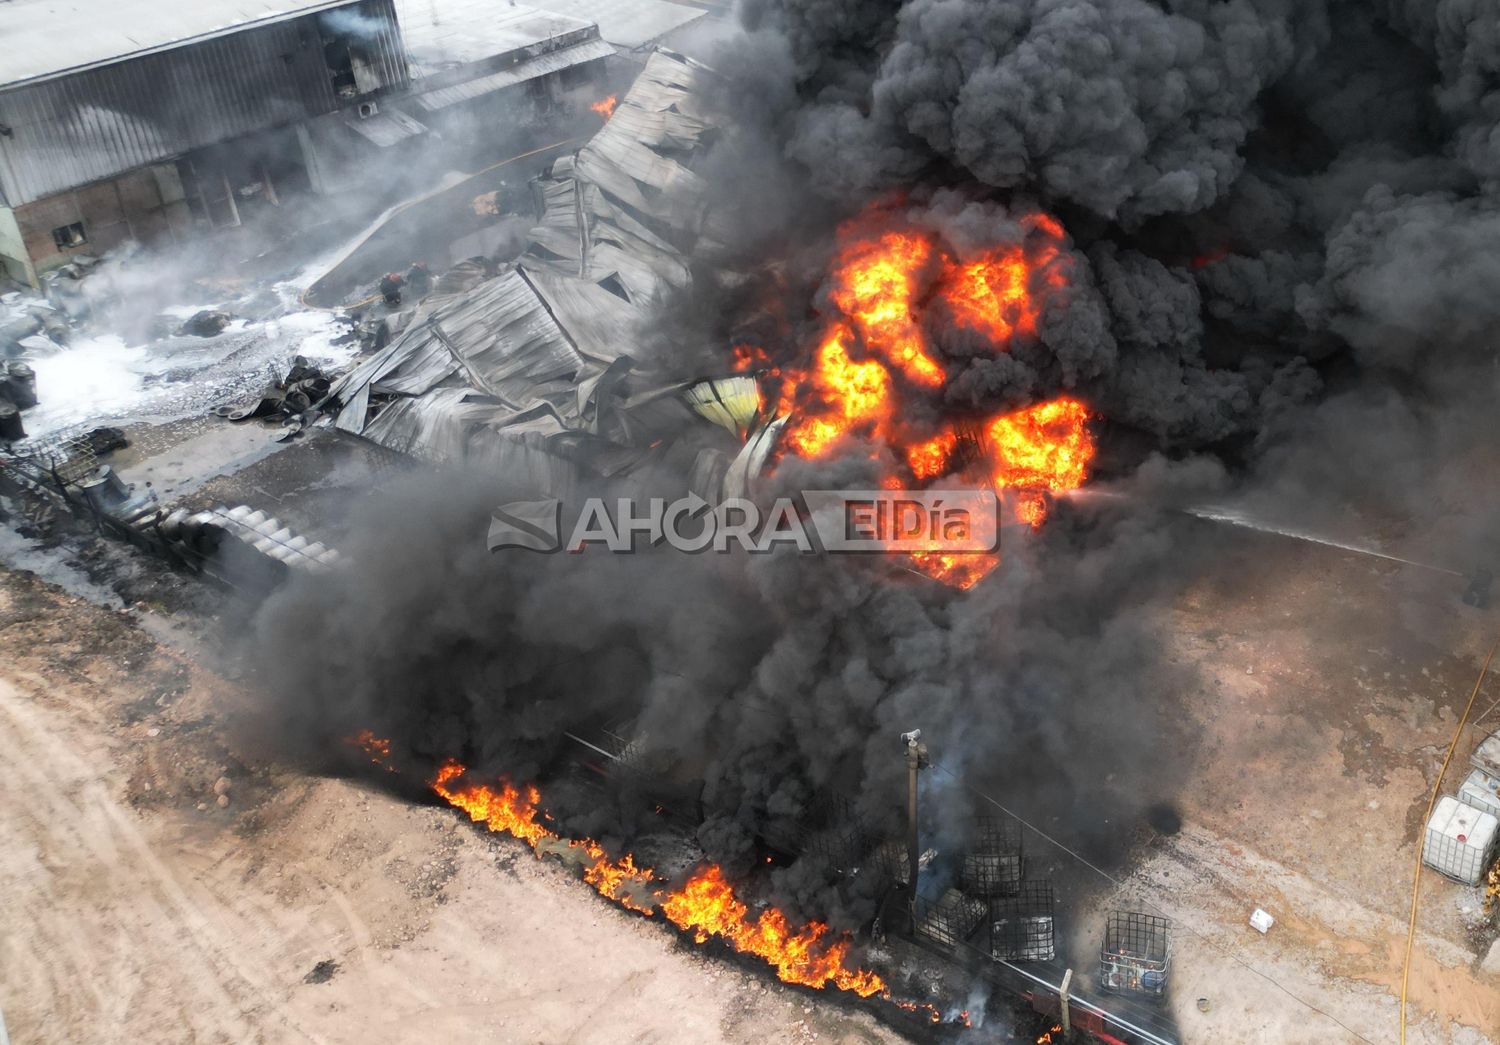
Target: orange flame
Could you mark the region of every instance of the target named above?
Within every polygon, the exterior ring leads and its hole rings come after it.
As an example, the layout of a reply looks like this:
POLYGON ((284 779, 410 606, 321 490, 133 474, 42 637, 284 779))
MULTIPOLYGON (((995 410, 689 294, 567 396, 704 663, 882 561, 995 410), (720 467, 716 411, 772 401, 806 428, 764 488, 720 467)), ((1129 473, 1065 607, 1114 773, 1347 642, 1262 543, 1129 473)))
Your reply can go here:
POLYGON ((378 737, 370 729, 362 729, 353 736, 345 738, 345 742, 356 746, 370 756, 371 762, 392 772, 396 771, 389 763, 392 745, 391 739, 378 737))
POLYGON ((1034 529, 1038 528, 1045 522, 1047 511, 1047 502, 1044 495, 1038 491, 1022 491, 1013 502, 1013 511, 1017 520, 1030 526, 1034 529))
POLYGON ((614 860, 594 839, 565 840, 545 825, 538 791, 533 785, 520 788, 505 780, 498 788, 460 782, 466 767, 452 760, 440 768, 432 783, 433 791, 478 823, 526 842, 538 854, 573 852, 583 860, 585 881, 605 897, 629 909, 650 916, 658 909, 673 924, 692 933, 700 944, 715 936, 739 952, 762 958, 784 982, 821 989, 829 985, 865 997, 889 994, 885 981, 875 972, 845 965, 852 942, 847 934, 833 934, 827 924, 815 921, 795 927, 781 911, 770 907, 752 920, 747 905, 739 899, 716 864, 701 868, 679 889, 667 890, 651 869, 638 866, 630 854, 614 860))
POLYGON ((920 573, 960 590, 969 590, 996 568, 1000 562, 1000 555, 989 553, 948 553, 936 551, 910 553, 909 558, 920 573))
POLYGON ((1065 490, 1076 489, 1085 481, 1095 450, 1094 440, 1087 427, 1089 409, 1076 398, 1063 397, 995 418, 986 429, 993 471, 992 476, 996 489, 1065 490))
POLYGON ((452 805, 467 814, 473 822, 484 824, 492 831, 505 833, 524 841, 535 850, 543 840, 558 838, 556 834, 538 822, 540 794, 536 788, 528 785, 523 792, 506 780, 499 790, 480 785, 455 786, 467 769, 461 764, 451 760, 440 768, 432 783, 433 790, 452 805))
MULTIPOLYGON (((981 421, 912 421, 932 412, 904 410, 906 397, 931 397, 944 391, 949 374, 924 330, 928 301, 942 306, 938 313, 960 328, 984 336, 996 352, 1008 351, 1017 336, 1035 336, 1049 296, 1066 288, 1072 259, 1063 251, 1064 231, 1054 218, 1037 213, 1021 219, 1022 241, 961 260, 954 257, 933 232, 878 226, 883 214, 874 208, 842 227, 830 298, 837 315, 831 316, 807 370, 781 367, 777 413, 794 415, 783 437, 783 449, 808 459, 827 456, 846 433, 887 442, 908 473, 882 476, 880 486, 895 489, 956 475, 1019 494, 1010 500, 1017 520, 1039 528, 1048 513, 1045 492, 1073 489, 1085 482, 1095 450, 1087 406, 1072 397, 1063 397, 981 421)), ((969 588, 999 564, 998 556, 933 550, 911 557, 915 569, 960 588, 969 588)), ((747 369, 737 348, 736 369, 747 369)))
POLYGON ((920 480, 927 480, 943 475, 948 471, 950 458, 957 445, 957 434, 951 429, 944 429, 930 439, 908 446, 906 450, 907 461, 913 475, 920 480))
POLYGON ((680 928, 691 931, 700 944, 715 936, 729 943, 737 951, 759 957, 772 966, 782 981, 820 989, 828 985, 866 997, 887 991, 886 984, 874 971, 847 968, 843 963, 851 944, 846 936, 828 942, 829 926, 816 920, 798 928, 793 926, 782 912, 770 907, 752 921, 747 906, 738 898, 716 864, 700 869, 678 890, 666 896, 661 905, 662 914, 680 928))
POLYGON ((603 117, 606 121, 611 117, 617 106, 617 97, 612 94, 601 100, 591 104, 589 107, 592 111, 603 117))
POLYGON ((758 346, 747 344, 736 344, 733 349, 733 371, 742 373, 747 371, 770 366, 770 357, 764 349, 758 346))
POLYGON ((1065 288, 1070 261, 1060 248, 1063 234, 1061 227, 1053 218, 1041 214, 1027 216, 1020 224, 1029 231, 1040 234, 1019 245, 992 250, 949 271, 941 294, 959 325, 987 335, 992 342, 1005 344, 1017 334, 1035 335, 1044 299, 1033 292, 1036 288, 1044 293, 1065 288))
POLYGON ((874 435, 880 434, 889 411, 890 377, 884 366, 875 360, 855 361, 849 354, 848 345, 851 335, 847 327, 835 326, 827 335, 817 351, 812 384, 820 398, 830 408, 827 413, 809 411, 789 430, 786 439, 801 456, 815 458, 824 455, 845 432, 862 428, 874 435))
POLYGON ((1062 1024, 1056 1024, 1051 1029, 1040 1036, 1036 1040, 1036 1045, 1051 1045, 1055 1040, 1054 1035, 1060 1034, 1062 1030, 1062 1024))
POLYGON ((946 372, 928 353, 915 311, 918 276, 932 255, 933 243, 918 234, 889 231, 872 240, 859 240, 847 247, 831 298, 841 311, 852 319, 868 348, 884 356, 912 382, 927 386, 942 386, 946 372))
POLYGON ((359 747, 372 756, 372 760, 380 764, 390 757, 392 743, 390 739, 377 737, 370 729, 362 729, 352 737, 347 738, 347 742, 359 747))

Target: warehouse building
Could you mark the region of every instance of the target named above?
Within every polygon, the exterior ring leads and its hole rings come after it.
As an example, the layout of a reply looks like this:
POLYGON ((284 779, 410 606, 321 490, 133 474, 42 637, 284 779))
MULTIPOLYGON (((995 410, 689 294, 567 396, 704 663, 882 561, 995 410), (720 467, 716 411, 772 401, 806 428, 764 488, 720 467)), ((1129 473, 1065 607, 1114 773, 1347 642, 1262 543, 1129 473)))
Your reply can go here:
POLYGON ((38 273, 80 251, 99 253, 132 238, 148 245, 186 235, 198 225, 238 225, 242 210, 270 203, 305 177, 294 128, 300 121, 353 106, 405 85, 407 69, 392 0, 345 0, 310 5, 303 0, 198 0, 191 4, 162 5, 151 0, 13 0, 0 9, 0 189, 0 263, 12 278, 34 284, 38 273))
POLYGON ((98 254, 130 240, 149 246, 177 242, 206 229, 238 225, 297 191, 332 192, 348 189, 395 148, 422 148, 424 136, 467 109, 483 121, 504 107, 556 105, 604 77, 604 61, 615 53, 591 22, 498 0, 196 0, 191 4, 163 5, 150 0, 9 0, 0 6, 0 275, 36 286, 40 274, 79 253, 98 254))

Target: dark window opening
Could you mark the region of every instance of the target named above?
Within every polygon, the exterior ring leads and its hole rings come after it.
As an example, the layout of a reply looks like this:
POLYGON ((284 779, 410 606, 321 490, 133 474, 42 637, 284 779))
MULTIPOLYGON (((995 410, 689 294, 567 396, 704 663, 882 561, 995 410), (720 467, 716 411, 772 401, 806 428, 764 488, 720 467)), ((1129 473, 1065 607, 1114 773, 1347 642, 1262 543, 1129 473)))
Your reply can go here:
POLYGON ((51 233, 58 250, 66 250, 84 245, 88 241, 82 221, 71 224, 54 228, 51 233))
POLYGON ((333 39, 325 42, 324 47, 325 64, 329 72, 335 95, 341 98, 352 97, 357 93, 357 85, 353 65, 353 58, 348 41, 341 39, 333 39))

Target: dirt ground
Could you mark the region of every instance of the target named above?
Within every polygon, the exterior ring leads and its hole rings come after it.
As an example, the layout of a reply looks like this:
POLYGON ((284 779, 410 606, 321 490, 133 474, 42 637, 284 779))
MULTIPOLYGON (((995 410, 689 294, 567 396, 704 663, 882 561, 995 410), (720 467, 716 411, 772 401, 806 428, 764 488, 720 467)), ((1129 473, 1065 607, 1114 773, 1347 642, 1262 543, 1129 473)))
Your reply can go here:
POLYGON ((656 923, 616 911, 554 864, 537 861, 517 843, 484 836, 446 810, 409 804, 349 781, 305 777, 236 756, 215 724, 223 710, 250 695, 151 636, 163 625, 70 596, 28 574, 0 569, 0 927, 0 1008, 15 1044, 127 1042, 724 1042, 809 1041, 865 1043, 901 1041, 863 1012, 846 1010, 696 952, 656 923))
MULTIPOLYGON (((1161 630, 1173 657, 1197 667, 1203 690, 1187 697, 1189 717, 1200 744, 1180 796, 1181 832, 1158 839, 1107 905, 1136 909, 1150 901, 1174 920, 1173 1010, 1186 1041, 1307 1043, 1395 1041, 1413 870, 1429 794, 1500 617, 1461 605, 1462 581, 1314 545, 1225 533, 1221 569, 1180 600, 1161 630), (1257 906, 1278 920, 1264 937, 1247 924, 1257 906)), ((1481 914, 1481 894, 1426 870, 1410 979, 1408 1042, 1471 1045, 1500 1039, 1500 946, 1491 952, 1497 926, 1481 914)), ((1466 776, 1471 739, 1459 747, 1442 791, 1451 795, 1466 776)), ((1476 718, 1500 700, 1500 679, 1491 678, 1479 695, 1476 718)), ((1491 713, 1485 728, 1500 728, 1500 714, 1491 713)))

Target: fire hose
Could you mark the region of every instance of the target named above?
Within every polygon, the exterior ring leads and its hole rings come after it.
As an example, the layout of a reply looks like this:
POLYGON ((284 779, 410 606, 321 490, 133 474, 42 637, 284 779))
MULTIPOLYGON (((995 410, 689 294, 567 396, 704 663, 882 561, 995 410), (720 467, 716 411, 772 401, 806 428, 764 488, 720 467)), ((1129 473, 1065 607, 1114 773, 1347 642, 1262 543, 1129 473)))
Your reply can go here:
MULTIPOLYGON (((1417 849, 1411 903, 1403 966, 1399 1016, 1399 1044, 1406 1045, 1408 987, 1411 956, 1416 928, 1424 846, 1419 842, 1417 849)), ((1495 654, 1500 647, 1500 636, 1489 650, 1444 758, 1437 778, 1434 784, 1423 822, 1430 821, 1445 776, 1495 654)))

